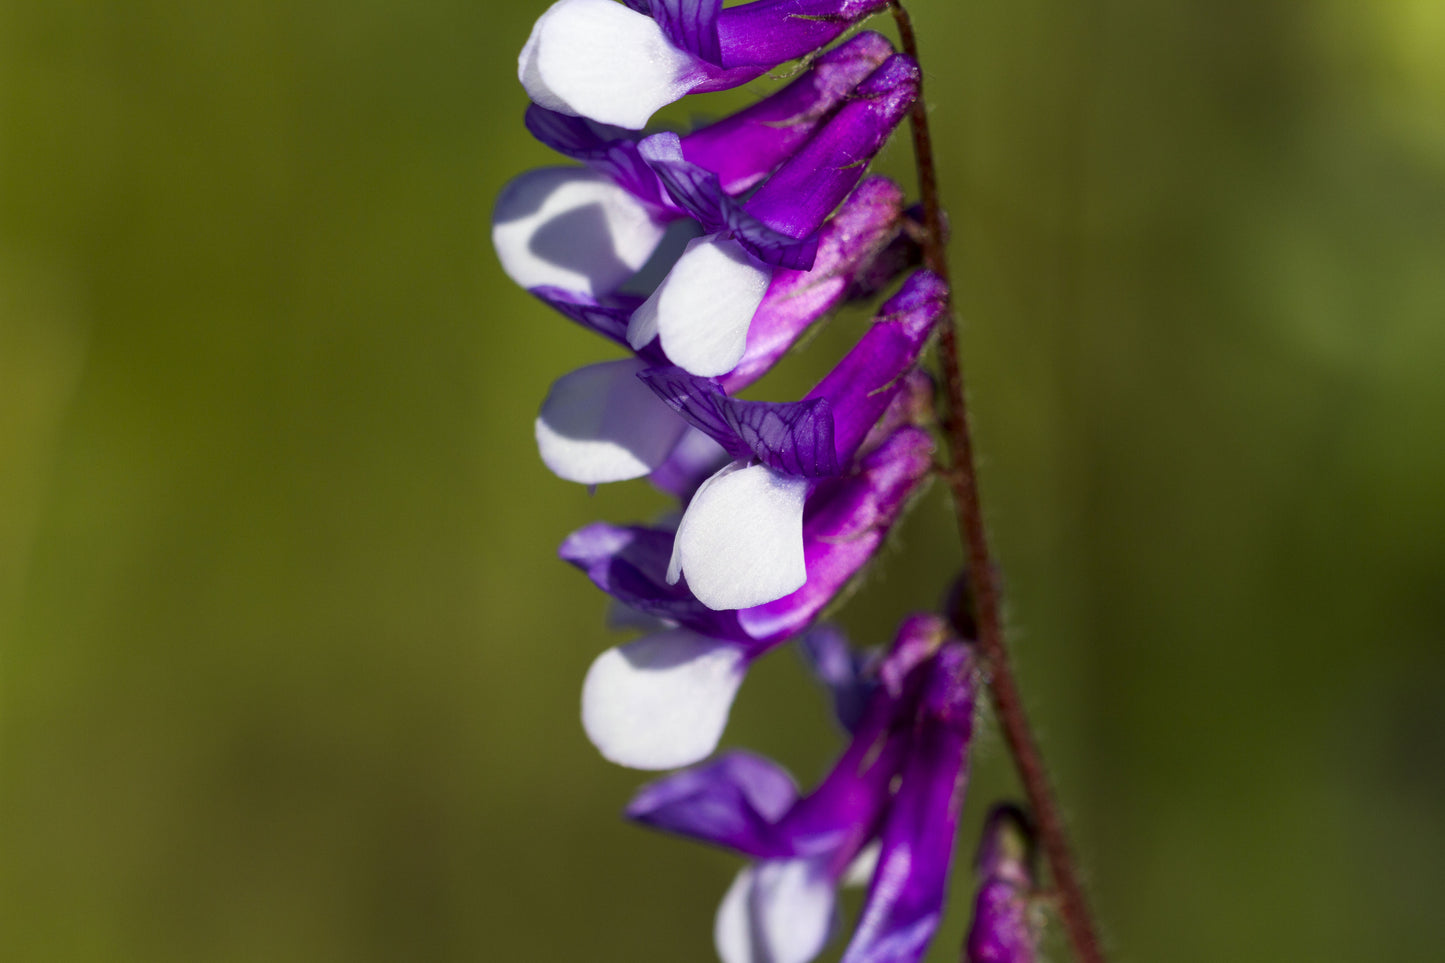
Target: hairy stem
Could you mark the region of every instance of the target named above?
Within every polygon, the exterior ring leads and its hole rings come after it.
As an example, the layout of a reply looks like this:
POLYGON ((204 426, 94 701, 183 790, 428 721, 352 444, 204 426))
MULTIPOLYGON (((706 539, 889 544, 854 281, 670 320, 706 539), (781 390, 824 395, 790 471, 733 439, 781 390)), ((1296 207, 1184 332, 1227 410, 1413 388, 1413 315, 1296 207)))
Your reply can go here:
MULTIPOLYGON (((1029 723, 1005 643, 998 580, 981 511, 977 471, 967 410, 956 328, 951 307, 939 343, 945 402, 939 419, 949 447, 949 470, 945 473, 955 505, 961 541, 965 545, 978 645, 986 666, 986 678, 996 715, 1023 785, 1058 894, 1060 915, 1077 959, 1083 963, 1103 963, 1103 957, 1070 848, 1062 815, 1052 790, 1046 767, 1029 723)), ((925 267, 940 277, 952 296, 943 227, 924 91, 922 81, 910 118, 924 220, 923 254, 925 267)), ((900 2, 890 3, 905 54, 921 63, 916 39, 909 16, 900 2)))

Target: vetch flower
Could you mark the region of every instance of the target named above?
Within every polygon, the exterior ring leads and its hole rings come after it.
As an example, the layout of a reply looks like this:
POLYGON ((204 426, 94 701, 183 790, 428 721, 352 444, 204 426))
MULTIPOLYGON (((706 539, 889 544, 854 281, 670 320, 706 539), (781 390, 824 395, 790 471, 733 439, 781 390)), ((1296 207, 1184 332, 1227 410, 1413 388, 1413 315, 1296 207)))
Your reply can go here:
POLYGON ((640 142, 639 151, 660 178, 669 195, 703 227, 704 235, 691 241, 669 273, 631 317, 627 341, 636 349, 658 337, 663 350, 674 363, 699 376, 718 376, 732 370, 741 360, 752 320, 776 268, 808 269, 816 257, 818 228, 851 191, 917 95, 918 69, 911 59, 895 54, 869 75, 826 123, 743 202, 726 193, 717 174, 687 161, 677 134, 655 134, 640 142))
POLYGON ((703 604, 683 585, 665 581, 673 546, 673 533, 655 528, 592 524, 566 539, 559 553, 623 605, 660 621, 664 630, 603 652, 589 670, 583 691, 583 720, 588 736, 607 759, 635 768, 663 769, 692 764, 712 752, 724 729, 733 699, 750 663, 808 626, 870 559, 927 477, 932 463, 933 440, 920 428, 904 425, 862 459, 855 473, 819 482, 807 498, 802 526, 806 583, 786 597, 750 609, 718 611, 703 604))
MULTIPOLYGON (((863 81, 895 52, 887 38, 867 30, 817 57, 795 80, 765 98, 730 115, 680 135, 682 160, 717 174, 723 191, 734 196, 756 185, 799 149, 828 117, 849 98, 863 81)), ((682 209, 669 199, 637 148, 642 134, 532 105, 526 110, 525 125, 537 139, 559 153, 604 173, 645 201, 680 214, 682 209)))
POLYGON ((1011 805, 998 805, 991 811, 986 823, 976 862, 980 885, 975 901, 973 918, 965 945, 965 963, 1033 963, 1036 959, 1036 929, 1031 919, 1031 905, 1035 887, 1033 834, 1030 822, 1018 808, 1011 805))
MULTIPOLYGON (((528 171, 503 189, 493 216, 493 238, 505 273, 558 313, 610 341, 623 355, 578 368, 553 383, 534 424, 540 456, 557 476, 590 485, 645 476, 679 507, 652 526, 588 525, 565 539, 559 554, 610 596, 609 623, 641 635, 596 657, 582 686, 582 724, 603 757, 637 769, 684 769, 643 788, 626 810, 632 820, 738 852, 751 860, 725 892, 713 934, 723 963, 809 963, 838 928, 837 887, 866 880, 868 889, 841 963, 920 963, 940 922, 968 768, 977 681, 967 600, 978 604, 980 626, 998 625, 989 586, 948 603, 953 622, 929 615, 907 618, 886 654, 854 652, 840 633, 814 624, 864 568, 933 471, 934 382, 918 362, 950 300, 944 279, 926 270, 906 278, 859 340, 804 398, 771 402, 739 396, 838 304, 879 295, 920 262, 942 266, 947 227, 926 183, 924 205, 905 212, 900 188, 865 171, 919 96, 919 66, 874 32, 822 49, 890 2, 883 0, 578 0, 556 0, 537 21, 517 60, 531 134, 574 164, 528 171), (800 647, 827 688, 849 739, 833 769, 807 794, 774 762, 741 750, 712 759, 749 666, 770 650, 800 636, 800 647), (799 57, 791 81, 755 105, 693 131, 644 131, 655 111, 688 93, 732 88, 799 57)), ((964 957, 968 963, 1034 963, 1037 955, 1031 825, 1017 808, 995 808, 978 854, 979 887, 964 957)), ((1061 890, 1080 957, 1090 957, 1087 916, 1070 886, 1061 890)), ((943 428, 966 430, 955 377, 950 377, 943 428)), ((952 446, 952 469, 966 483, 974 470, 966 436, 952 446)), ((1027 746, 1015 714, 1000 713, 1013 747, 1027 746)))
MULTIPOLYGON (((518 284, 529 289, 548 287, 599 297, 614 293, 643 268, 658 249, 667 225, 687 218, 685 211, 669 196, 638 150, 638 134, 533 106, 526 112, 527 127, 539 140, 585 167, 543 167, 520 175, 502 189, 493 211, 493 243, 505 271, 518 284)), ((886 39, 875 33, 863 33, 824 55, 792 83, 754 105, 680 137, 680 151, 687 162, 717 173, 724 191, 733 194, 752 187, 794 153, 893 50, 886 39)))
MULTIPOLYGON (((637 478, 659 469, 677 448, 688 426, 636 377, 647 367, 669 364, 656 342, 639 350, 636 359, 602 362, 565 375, 552 386, 537 418, 534 429, 543 461, 561 478, 589 485, 637 478)), ((859 273, 874 273, 869 259, 889 245, 902 226, 901 189, 884 178, 872 178, 860 185, 821 231, 818 257, 811 271, 777 271, 754 320, 742 362, 719 382, 735 390, 752 382, 774 364, 807 328, 841 303, 859 273)), ((576 322, 624 346, 627 318, 640 300, 621 295, 600 299, 546 286, 532 292, 576 322)), ((705 438, 678 456, 687 459, 700 448, 704 459, 722 450, 705 438)), ((687 496, 696 490, 700 479, 686 487, 687 496)), ((672 475, 683 471, 683 466, 673 465, 672 475)), ((712 464, 704 478, 720 466, 712 464)), ((667 476, 658 481, 668 487, 667 476)))
POLYGON ((608 0, 558 0, 539 18, 519 56, 517 76, 533 101, 549 109, 631 129, 642 129, 655 111, 689 93, 723 90, 748 82, 781 63, 807 55, 833 41, 852 24, 886 5, 886 0, 762 0, 722 10, 722 0, 628 0, 625 6, 608 0))
POLYGON ((921 615, 905 621, 892 652, 866 676, 849 674, 861 665, 838 651, 839 638, 825 635, 814 654, 830 664, 829 683, 863 705, 852 722, 850 743, 827 777, 813 792, 799 798, 787 773, 765 759, 742 752, 727 753, 707 765, 667 777, 642 789, 627 809, 628 817, 659 829, 698 839, 750 856, 756 861, 740 873, 722 901, 715 927, 715 943, 724 963, 806 963, 821 951, 834 927, 837 887, 876 844, 877 860, 859 926, 843 958, 851 963, 911 963, 921 958, 941 913, 972 724, 973 699, 971 658, 965 645, 949 640, 941 620, 921 615))
POLYGON ((882 308, 861 340, 803 400, 785 404, 730 399, 716 384, 673 368, 646 369, 640 377, 696 428, 709 435, 737 460, 704 483, 691 498, 678 528, 667 579, 672 583, 685 574, 692 593, 710 608, 737 609, 768 603, 801 588, 806 577, 802 536, 803 505, 810 478, 833 476, 849 467, 866 436, 906 383, 906 378, 948 302, 941 282, 929 272, 916 272, 882 308))

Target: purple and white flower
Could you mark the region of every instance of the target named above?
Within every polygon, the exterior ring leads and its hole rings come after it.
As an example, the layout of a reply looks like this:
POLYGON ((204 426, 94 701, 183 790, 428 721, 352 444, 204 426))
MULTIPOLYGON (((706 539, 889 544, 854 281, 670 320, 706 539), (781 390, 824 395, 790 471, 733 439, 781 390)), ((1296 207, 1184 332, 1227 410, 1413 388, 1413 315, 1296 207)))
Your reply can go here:
MULTIPOLYGON (((838 886, 866 878, 869 890, 842 963, 918 963, 942 914, 972 732, 975 682, 972 650, 933 615, 908 618, 886 656, 861 656, 835 631, 813 627, 821 612, 860 574, 933 470, 932 381, 917 364, 949 301, 943 281, 927 270, 915 273, 885 302, 855 347, 801 400, 772 402, 738 397, 842 301, 880 294, 918 261, 918 236, 909 229, 900 188, 865 171, 919 95, 919 67, 868 31, 821 51, 887 0, 755 0, 725 8, 722 0, 558 0, 538 19, 519 57, 518 76, 533 101, 525 122, 538 139, 575 163, 525 173, 506 187, 494 211, 493 238, 506 273, 560 314, 613 342, 626 355, 575 370, 554 382, 534 425, 541 458, 558 476, 587 485, 644 477, 680 501, 675 521, 653 526, 589 525, 567 538, 559 553, 612 597, 620 622, 645 630, 641 637, 603 652, 589 668, 582 692, 583 728, 605 758, 638 769, 672 769, 699 763, 715 751, 749 665, 798 635, 851 739, 831 772, 806 795, 777 764, 737 750, 644 787, 627 810, 639 822, 721 846, 751 858, 721 901, 714 936, 723 963, 808 963, 836 930, 838 886), (753 106, 690 133, 643 132, 655 111, 688 93, 731 88, 802 56, 810 59, 794 81, 753 106)), ((969 951, 979 963, 1033 963, 1027 912, 1033 885, 1005 818, 997 817, 980 858, 982 885, 969 951)))
POLYGON ((886 5, 886 0, 763 0, 723 9, 721 0, 627 0, 625 5, 607 0, 558 0, 539 18, 519 56, 517 76, 533 101, 549 109, 631 129, 644 128, 655 111, 689 93, 722 90, 743 84, 784 62, 802 57, 827 45, 855 23, 886 5))
MULTIPOLYGON (((594 364, 564 376, 551 387, 534 427, 542 460, 561 478, 589 485, 638 478, 662 468, 689 431, 687 424, 636 377, 646 368, 670 363, 655 343, 638 350, 635 358, 594 364)), ((872 272, 871 258, 891 243, 902 227, 901 190, 885 178, 871 178, 860 186, 821 231, 818 256, 810 271, 777 270, 753 320, 742 361, 717 383, 730 390, 740 390, 767 371, 810 326, 842 302, 859 275, 872 272)), ((568 317, 624 347, 627 318, 639 300, 615 296, 606 302, 554 288, 539 288, 533 292, 568 317)), ((722 449, 694 430, 692 441, 679 459, 699 458, 709 465, 722 449)), ((674 464, 655 481, 667 490, 676 490, 675 478, 685 465, 674 464)), ((691 495, 700 480, 679 494, 691 495)), ((703 477, 719 467, 713 463, 703 477)))
POLYGON ((721 846, 752 858, 724 896, 713 935, 723 963, 806 963, 821 951, 835 927, 837 886, 872 862, 870 887, 859 923, 844 956, 845 963, 911 963, 920 959, 938 923, 944 899, 972 728, 973 704, 972 660, 967 646, 949 639, 940 619, 920 615, 906 621, 891 654, 879 663, 859 665, 836 635, 820 635, 811 650, 851 724, 851 741, 831 772, 813 792, 800 797, 787 773, 765 759, 743 752, 730 752, 699 768, 674 774, 644 788, 627 808, 628 817, 651 826, 721 846))
MULTIPOLYGON (((692 225, 686 211, 672 199, 639 150, 640 135, 533 105, 526 113, 527 127, 540 141, 583 166, 545 167, 522 174, 502 189, 493 211, 493 243, 505 272, 524 289, 557 288, 579 295, 606 297, 625 285, 649 294, 657 280, 637 276, 654 256, 675 258, 681 250, 659 252, 668 225, 692 225)), ((753 106, 679 137, 682 161, 717 175, 722 190, 732 196, 753 187, 795 153, 894 51, 885 38, 867 31, 823 55, 793 82, 753 106)))
POLYGON ((928 272, 916 272, 880 310, 872 325, 849 354, 800 402, 781 403, 745 401, 729 397, 717 384, 675 369, 648 368, 640 377, 694 427, 712 437, 734 460, 696 490, 678 527, 667 578, 671 583, 686 575, 690 591, 710 609, 739 609, 765 604, 799 589, 806 579, 802 533, 803 505, 813 479, 838 475, 848 468, 871 429, 902 389, 947 302, 942 283, 928 272))
POLYGON ((583 685, 583 727, 605 757, 632 768, 665 769, 692 764, 712 752, 723 732, 734 697, 751 662, 806 628, 871 558, 931 470, 933 445, 926 431, 905 424, 861 460, 855 473, 820 481, 806 500, 803 524, 805 583, 787 596, 752 608, 718 611, 701 603, 684 584, 669 584, 666 577, 673 552, 673 534, 665 529, 596 523, 571 535, 559 552, 621 604, 656 621, 661 631, 605 651, 593 664, 583 685))
POLYGON ((751 323, 776 268, 808 269, 816 259, 819 227, 857 185, 868 164, 904 116, 918 93, 918 69, 910 59, 894 54, 858 85, 845 103, 799 149, 743 201, 728 195, 716 173, 687 161, 677 134, 655 134, 639 143, 639 151, 664 184, 669 196, 702 226, 703 235, 690 241, 668 274, 631 317, 626 338, 631 346, 639 349, 658 337, 662 349, 675 364, 699 376, 719 376, 733 369, 742 358, 751 323))

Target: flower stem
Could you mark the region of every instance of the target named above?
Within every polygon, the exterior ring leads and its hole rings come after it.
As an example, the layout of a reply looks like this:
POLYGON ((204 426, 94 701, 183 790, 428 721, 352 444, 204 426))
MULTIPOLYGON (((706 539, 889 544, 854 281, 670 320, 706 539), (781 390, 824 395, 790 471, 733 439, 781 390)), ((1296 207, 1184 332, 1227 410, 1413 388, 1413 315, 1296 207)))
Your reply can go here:
MULTIPOLYGON (((946 472, 966 553, 979 648, 986 666, 986 678, 995 711, 1030 805, 1059 899, 1060 915, 1077 959, 1083 963, 1103 963, 1104 959, 1068 841, 1063 819, 1020 695, 1004 637, 997 572, 990 553, 981 507, 977 472, 964 389, 956 328, 951 305, 941 333, 939 350, 944 384, 945 407, 940 420, 950 451, 950 470, 946 472)), ((942 217, 922 80, 910 119, 924 219, 923 255, 925 267, 941 278, 952 297, 942 217)), ((890 3, 905 54, 921 64, 916 37, 908 14, 898 0, 890 3)))

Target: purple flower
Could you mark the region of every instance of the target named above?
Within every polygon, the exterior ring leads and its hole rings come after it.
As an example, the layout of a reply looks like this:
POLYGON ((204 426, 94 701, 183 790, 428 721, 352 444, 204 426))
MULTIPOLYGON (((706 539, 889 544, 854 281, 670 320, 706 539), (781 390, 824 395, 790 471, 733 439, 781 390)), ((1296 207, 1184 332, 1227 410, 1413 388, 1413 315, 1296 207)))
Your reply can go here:
POLYGON ((943 286, 934 275, 919 271, 884 305, 859 343, 803 401, 788 403, 747 402, 729 398, 717 386, 670 369, 651 369, 643 377, 670 405, 737 459, 703 483, 692 497, 678 526, 668 578, 673 583, 685 574, 692 593, 711 609, 739 609, 768 603, 803 587, 806 576, 802 530, 804 501, 815 476, 836 474, 850 466, 868 432, 907 383, 906 378, 947 304, 943 286))
MULTIPOLYGON (((716 750, 746 671, 755 660, 794 637, 827 689, 849 740, 831 771, 805 794, 776 763, 739 750, 645 786, 627 808, 630 819, 749 856, 718 909, 714 937, 724 963, 809 963, 823 948, 838 924, 837 887, 866 880, 868 891, 841 963, 919 963, 939 925, 968 769, 976 684, 973 651, 937 616, 909 617, 886 654, 854 652, 840 633, 814 623, 867 564, 933 470, 933 380, 917 364, 950 300, 940 277, 918 270, 883 304, 856 345, 801 400, 765 401, 739 396, 843 300, 871 298, 920 261, 920 238, 941 239, 909 228, 901 189, 866 170, 919 95, 919 66, 870 31, 823 50, 888 0, 883 0, 570 0, 557 0, 537 21, 518 59, 518 77, 532 99, 525 124, 537 139, 576 164, 526 173, 505 187, 494 211, 493 238, 505 272, 540 300, 626 353, 566 374, 552 385, 534 425, 541 458, 559 477, 590 485, 641 477, 678 499, 681 510, 655 526, 589 525, 566 538, 559 553, 612 597, 612 620, 644 634, 597 656, 583 682, 582 721, 603 757, 639 769, 673 769, 702 762, 716 750), (794 80, 754 106, 690 132, 644 132, 655 111, 687 94, 736 87, 786 61, 807 57, 794 80)), ((1027 828, 1016 810, 1000 810, 991 818, 979 860, 981 886, 967 951, 971 963, 1034 963, 1027 828)))
POLYGON ((1034 845, 1031 824, 1020 810, 1010 805, 998 805, 989 813, 977 859, 977 869, 980 885, 965 949, 965 963, 1033 963, 1036 959, 1036 930, 1030 917, 1035 878, 1032 867, 1034 845))
POLYGON ((683 583, 668 584, 666 575, 673 552, 673 534, 663 529, 592 524, 565 540, 559 553, 622 604, 657 621, 661 631, 602 653, 589 671, 583 690, 583 727, 604 756, 617 763, 643 769, 665 769, 693 763, 711 753, 722 733, 735 695, 749 665, 767 651, 806 628, 870 559, 930 471, 933 444, 926 431, 905 425, 862 459, 855 473, 819 483, 807 498, 803 520, 805 583, 785 597, 751 608, 718 611, 701 603, 683 583))
POLYGON ((642 129, 657 109, 689 93, 728 89, 753 79, 775 66, 822 48, 863 17, 885 6, 884 0, 761 0, 723 10, 721 0, 628 0, 625 6, 606 0, 559 0, 538 19, 518 59, 518 77, 533 101, 549 109, 631 129, 642 129))
POLYGON ((857 87, 848 101, 744 201, 728 195, 716 173, 686 160, 678 135, 664 133, 645 138, 638 149, 660 178, 670 197, 700 224, 705 234, 690 241, 671 270, 629 320, 628 344, 639 349, 657 337, 668 358, 694 375, 719 376, 735 368, 743 356, 750 325, 777 267, 806 271, 817 255, 819 227, 859 181, 871 159, 907 111, 917 93, 919 71, 911 59, 894 54, 857 87))
MULTIPOLYGON (((546 167, 524 173, 509 183, 499 195, 493 214, 493 241, 503 268, 514 281, 527 289, 555 288, 595 297, 612 295, 626 282, 648 293, 657 279, 644 287, 636 276, 654 256, 675 258, 681 245, 662 245, 666 225, 688 219, 685 210, 668 195, 658 177, 638 151, 638 134, 533 106, 526 112, 527 127, 543 142, 585 167, 546 167)), ((750 107, 680 138, 682 159, 717 174, 723 187, 730 195, 750 188, 788 159, 893 51, 891 45, 877 33, 864 33, 822 56, 791 84, 750 107)))
MULTIPOLYGON (((868 30, 817 57, 803 73, 786 86, 758 102, 724 118, 681 135, 679 142, 683 161, 716 173, 724 191, 733 196, 754 186, 799 149, 822 123, 895 51, 882 35, 868 30)), ((526 110, 526 127, 543 143, 566 156, 604 173, 646 202, 671 215, 682 215, 682 208, 670 199, 637 148, 641 134, 561 113, 533 104, 526 110)))
POLYGON ((834 927, 836 886, 868 864, 871 850, 877 847, 876 863, 859 926, 843 958, 851 963, 910 963, 921 958, 941 914, 972 725, 973 686, 971 658, 965 645, 948 639, 942 620, 918 615, 906 621, 890 656, 863 675, 836 636, 825 636, 814 659, 830 667, 829 684, 864 702, 852 726, 850 743, 830 773, 814 791, 799 798, 787 774, 769 761, 741 752, 729 753, 704 766, 675 774, 642 789, 626 813, 639 822, 736 851, 756 860, 741 872, 721 902, 714 940, 724 963, 805 963, 820 952, 834 927))
MULTIPOLYGON (((683 460, 660 478, 661 484, 688 476, 688 459, 699 458, 710 467, 685 490, 688 495, 720 466, 712 461, 722 450, 706 438, 679 449, 688 425, 636 377, 649 366, 669 363, 655 343, 637 351, 637 358, 593 364, 564 376, 551 387, 534 427, 542 460, 560 477, 588 485, 637 478, 659 469, 674 455, 683 460)), ((765 372, 810 325, 839 305, 857 273, 870 270, 869 259, 893 240, 901 222, 901 191, 890 181, 875 177, 862 184, 822 230, 818 259, 811 271, 778 271, 756 315, 742 362, 720 383, 741 388, 765 372)), ((627 319, 640 300, 619 296, 601 299, 546 286, 532 292, 571 319, 616 342, 623 342, 627 319)))

